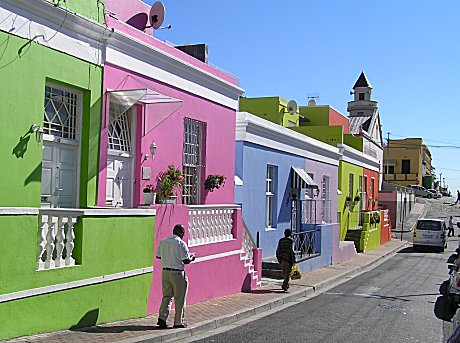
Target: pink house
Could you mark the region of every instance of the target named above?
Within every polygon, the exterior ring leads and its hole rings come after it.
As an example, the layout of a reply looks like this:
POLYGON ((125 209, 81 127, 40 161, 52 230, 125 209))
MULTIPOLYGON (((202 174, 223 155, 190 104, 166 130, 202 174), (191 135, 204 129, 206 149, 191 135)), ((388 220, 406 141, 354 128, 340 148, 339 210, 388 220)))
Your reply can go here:
MULTIPOLYGON (((146 30, 139 29, 127 24, 137 18, 146 17, 141 13, 149 13, 150 7, 139 0, 120 1, 106 0, 107 42, 103 81, 104 103, 101 141, 93 143, 101 146, 98 193, 98 206, 134 208, 144 204, 143 189, 150 185, 157 189, 159 175, 172 164, 183 173, 185 178, 185 192, 176 191, 177 198, 173 204, 151 204, 157 211, 157 217, 151 228, 155 230, 155 251, 161 239, 170 235, 175 224, 182 223, 188 228, 185 238, 190 248, 197 256, 197 261, 186 268, 191 283, 187 300, 189 304, 258 287, 261 268, 260 254, 249 234, 243 228, 240 207, 234 204, 235 123, 238 100, 244 91, 237 85, 237 79, 178 49, 155 38, 146 30), (224 186, 210 193, 203 187, 206 176, 219 173, 227 178, 224 186)), ((161 266, 155 261, 147 313, 157 312, 161 297, 161 266)))

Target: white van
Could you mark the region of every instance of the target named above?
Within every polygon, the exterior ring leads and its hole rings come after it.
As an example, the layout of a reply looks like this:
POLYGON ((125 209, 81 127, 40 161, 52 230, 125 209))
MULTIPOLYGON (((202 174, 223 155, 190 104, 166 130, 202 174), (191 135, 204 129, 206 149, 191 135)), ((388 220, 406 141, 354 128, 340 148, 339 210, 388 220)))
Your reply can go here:
POLYGON ((413 236, 413 246, 414 250, 421 246, 439 247, 442 252, 444 251, 447 246, 447 242, 446 235, 447 228, 444 220, 438 219, 419 219, 414 229, 413 236))

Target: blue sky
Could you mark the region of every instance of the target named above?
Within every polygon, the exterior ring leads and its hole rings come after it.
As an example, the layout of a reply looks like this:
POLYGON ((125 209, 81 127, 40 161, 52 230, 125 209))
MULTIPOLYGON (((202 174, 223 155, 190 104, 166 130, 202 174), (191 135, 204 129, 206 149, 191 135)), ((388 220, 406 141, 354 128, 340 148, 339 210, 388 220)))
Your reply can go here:
MULTIPOLYGON (((306 105, 310 95, 319 95, 318 104, 328 104, 346 115, 347 102, 352 99, 349 93, 361 71, 365 72, 373 87, 373 100, 378 100, 384 137, 390 132, 390 138, 421 137, 430 149, 438 180, 441 173, 453 194, 460 186, 460 122, 455 104, 458 97, 460 74, 459 20, 460 4, 459 0, 445 0, 441 2, 429 0, 383 1, 329 0, 318 1, 302 0, 279 1, 243 0, 222 1, 218 0, 163 0, 166 10, 165 25, 172 24, 172 29, 155 31, 156 37, 179 45, 189 43, 205 43, 209 45, 209 62, 238 77, 246 96, 278 96, 295 100, 301 105, 306 105)), ((150 4, 155 1, 145 0, 150 4)))

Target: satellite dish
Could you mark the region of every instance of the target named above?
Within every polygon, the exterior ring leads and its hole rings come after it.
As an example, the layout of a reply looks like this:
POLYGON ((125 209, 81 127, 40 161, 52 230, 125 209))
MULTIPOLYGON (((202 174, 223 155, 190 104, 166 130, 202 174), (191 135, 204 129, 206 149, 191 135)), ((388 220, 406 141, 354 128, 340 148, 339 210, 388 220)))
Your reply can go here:
POLYGON ((287 105, 288 113, 293 114, 297 113, 298 107, 298 106, 295 100, 290 100, 287 105))
POLYGON ((164 20, 165 16, 165 8, 162 2, 156 1, 152 6, 149 13, 150 27, 154 29, 159 29, 161 26, 164 20))
POLYGON ((147 25, 148 19, 148 15, 145 13, 138 13, 129 19, 126 23, 131 26, 141 31, 144 31, 147 25))
POLYGON ((310 99, 308 102, 308 106, 311 107, 317 106, 316 105, 316 101, 314 99, 310 99))

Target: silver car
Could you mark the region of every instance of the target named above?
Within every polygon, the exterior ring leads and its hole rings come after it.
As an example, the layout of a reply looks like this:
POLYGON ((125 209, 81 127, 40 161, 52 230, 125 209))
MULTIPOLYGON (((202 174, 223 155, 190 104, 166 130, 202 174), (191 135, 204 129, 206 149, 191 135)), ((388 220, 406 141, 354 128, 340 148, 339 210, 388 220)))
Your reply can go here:
POLYGON ((415 185, 411 185, 408 187, 411 187, 414 192, 415 196, 425 197, 430 199, 434 197, 434 194, 429 191, 425 188, 421 186, 415 185))
POLYGON ((434 198, 437 199, 442 197, 442 194, 435 189, 428 189, 428 191, 432 193, 434 198))

